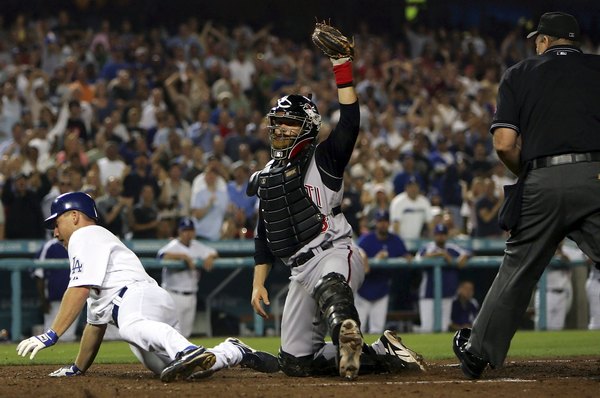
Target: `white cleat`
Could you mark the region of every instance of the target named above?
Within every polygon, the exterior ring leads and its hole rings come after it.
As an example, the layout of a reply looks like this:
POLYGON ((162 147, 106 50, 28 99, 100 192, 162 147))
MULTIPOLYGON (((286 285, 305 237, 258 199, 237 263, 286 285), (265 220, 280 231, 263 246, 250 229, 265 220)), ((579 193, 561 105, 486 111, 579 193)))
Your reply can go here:
POLYGON ((385 349, 387 355, 391 360, 389 364, 391 373, 404 369, 408 369, 426 371, 426 364, 422 356, 404 345, 400 337, 390 330, 386 330, 379 340, 385 349))

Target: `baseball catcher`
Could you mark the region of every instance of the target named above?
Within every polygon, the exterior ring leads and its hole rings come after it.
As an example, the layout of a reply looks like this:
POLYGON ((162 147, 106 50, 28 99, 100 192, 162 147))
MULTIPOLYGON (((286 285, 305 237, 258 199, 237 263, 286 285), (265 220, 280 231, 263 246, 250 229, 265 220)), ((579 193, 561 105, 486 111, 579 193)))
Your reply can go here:
POLYGON ((340 109, 340 121, 327 138, 318 143, 317 135, 321 126, 321 116, 315 103, 305 96, 293 94, 283 96, 268 113, 272 160, 249 179, 248 195, 258 195, 260 206, 255 243, 255 268, 252 297, 253 309, 263 317, 267 317, 263 304, 269 304, 268 293, 264 284, 274 261, 281 261, 289 267, 291 272, 289 289, 282 316, 279 362, 282 370, 289 376, 307 376, 325 374, 338 374, 345 379, 353 379, 362 371, 394 371, 407 368, 423 369, 422 357, 404 346, 398 337, 388 330, 372 346, 364 345, 353 295, 364 279, 364 269, 361 257, 352 240, 352 229, 341 211, 344 171, 350 159, 358 135, 360 118, 358 100, 353 84, 352 62, 353 56, 353 43, 337 29, 326 23, 317 23, 311 39, 332 61, 340 109), (330 335, 333 343, 325 343, 325 335, 330 335))

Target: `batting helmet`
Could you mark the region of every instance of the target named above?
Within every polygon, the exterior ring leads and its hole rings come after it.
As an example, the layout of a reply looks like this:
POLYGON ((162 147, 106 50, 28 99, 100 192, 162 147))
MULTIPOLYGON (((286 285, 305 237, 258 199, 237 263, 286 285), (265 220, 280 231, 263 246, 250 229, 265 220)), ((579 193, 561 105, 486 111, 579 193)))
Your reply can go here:
POLYGON ((45 219, 44 224, 45 228, 50 229, 54 229, 57 218, 62 214, 68 211, 75 210, 80 211, 93 220, 98 221, 98 214, 95 202, 93 198, 84 192, 70 192, 59 195, 53 202, 51 206, 51 215, 45 219))

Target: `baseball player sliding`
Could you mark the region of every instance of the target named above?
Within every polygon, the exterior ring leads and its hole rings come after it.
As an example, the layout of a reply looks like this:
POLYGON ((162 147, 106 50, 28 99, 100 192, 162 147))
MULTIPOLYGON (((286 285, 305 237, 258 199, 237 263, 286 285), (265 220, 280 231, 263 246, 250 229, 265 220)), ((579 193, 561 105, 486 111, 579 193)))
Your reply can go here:
POLYGON ((321 124, 321 117, 315 104, 310 98, 295 94, 282 96, 268 114, 272 159, 263 170, 257 172, 249 179, 248 194, 258 196, 260 203, 255 246, 255 270, 251 303, 258 314, 267 317, 263 304, 270 304, 265 282, 273 262, 279 259, 291 269, 290 285, 282 316, 281 333, 280 364, 283 371, 289 376, 304 376, 336 373, 347 379, 354 379, 360 371, 387 372, 408 368, 423 369, 423 362, 420 356, 403 345, 398 337, 388 330, 371 347, 363 343, 358 312, 355 307, 353 294, 362 284, 365 272, 359 251, 352 241, 352 229, 341 211, 344 170, 350 159, 359 131, 359 105, 353 82, 352 68, 353 44, 335 28, 325 24, 318 23, 313 34, 313 41, 332 60, 340 109, 340 120, 327 139, 319 143, 317 137, 321 124), (334 344, 323 341, 328 333, 334 344))
POLYGON ((22 341, 17 347, 18 354, 22 356, 30 355, 31 360, 41 350, 54 345, 78 316, 87 300, 87 323, 81 339, 79 352, 74 362, 51 373, 53 377, 82 375, 91 366, 102 342, 108 323, 118 326, 121 338, 129 343, 135 356, 164 382, 205 377, 220 369, 238 364, 264 372, 274 372, 278 370, 277 358, 267 353, 256 351, 236 339, 230 338, 211 349, 195 345, 180 334, 176 307, 170 295, 147 274, 138 257, 114 235, 102 226, 97 225, 98 215, 94 199, 82 192, 69 192, 56 197, 51 207, 51 214, 44 222, 46 228, 53 230, 53 234, 68 250, 71 271, 69 284, 51 328, 42 334, 22 341))

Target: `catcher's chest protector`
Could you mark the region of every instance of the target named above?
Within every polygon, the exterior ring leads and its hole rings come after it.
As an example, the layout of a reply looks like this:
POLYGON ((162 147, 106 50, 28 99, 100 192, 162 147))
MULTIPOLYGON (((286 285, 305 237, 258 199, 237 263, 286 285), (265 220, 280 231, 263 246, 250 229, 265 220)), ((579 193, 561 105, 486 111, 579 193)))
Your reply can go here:
POLYGON ((258 174, 258 195, 261 201, 261 210, 266 230, 267 244, 274 255, 278 257, 289 257, 321 233, 324 216, 320 210, 309 197, 304 185, 304 176, 308 162, 312 156, 315 146, 311 145, 306 151, 287 164, 277 162, 266 168, 258 174))

